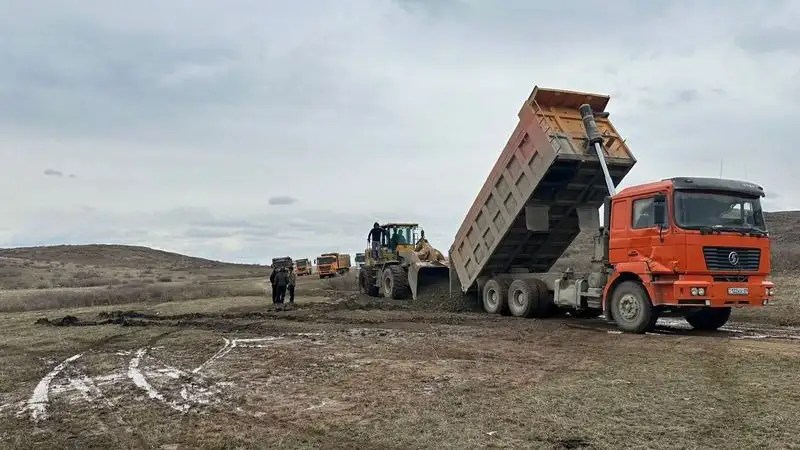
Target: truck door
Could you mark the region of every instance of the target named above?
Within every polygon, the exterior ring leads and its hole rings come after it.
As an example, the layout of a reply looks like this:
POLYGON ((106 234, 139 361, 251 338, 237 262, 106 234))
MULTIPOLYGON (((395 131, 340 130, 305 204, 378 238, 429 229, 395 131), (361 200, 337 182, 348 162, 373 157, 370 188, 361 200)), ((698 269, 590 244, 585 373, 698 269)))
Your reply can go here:
POLYGON ((672 218, 670 202, 666 201, 666 224, 662 230, 654 221, 654 214, 655 192, 632 198, 631 211, 631 217, 628 244, 628 255, 630 260, 637 260, 642 257, 651 257, 670 268, 672 262, 678 260, 676 252, 676 236, 672 231, 672 218))

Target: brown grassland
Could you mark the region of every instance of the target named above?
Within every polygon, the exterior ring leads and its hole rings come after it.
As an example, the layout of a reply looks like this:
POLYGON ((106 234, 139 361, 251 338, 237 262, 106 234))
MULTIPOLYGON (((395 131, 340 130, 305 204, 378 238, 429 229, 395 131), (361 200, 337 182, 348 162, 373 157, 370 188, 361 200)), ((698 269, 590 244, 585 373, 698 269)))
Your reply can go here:
MULTIPOLYGON (((66 246, 0 250, 0 318, 3 334, 0 344, 0 448, 295 449, 415 448, 604 449, 777 449, 800 448, 800 396, 797 392, 800 369, 800 250, 794 228, 800 221, 800 213, 771 213, 768 219, 774 245, 773 265, 779 298, 767 308, 736 310, 729 326, 716 333, 693 332, 677 320, 663 322, 654 334, 623 335, 600 319, 519 319, 458 310, 446 303, 386 301, 364 298, 357 294, 354 273, 330 280, 302 277, 297 288, 297 307, 284 312, 271 311, 267 297, 268 267, 223 263, 137 247, 115 246, 66 246)), ((590 241, 581 236, 559 264, 580 268, 590 241)))

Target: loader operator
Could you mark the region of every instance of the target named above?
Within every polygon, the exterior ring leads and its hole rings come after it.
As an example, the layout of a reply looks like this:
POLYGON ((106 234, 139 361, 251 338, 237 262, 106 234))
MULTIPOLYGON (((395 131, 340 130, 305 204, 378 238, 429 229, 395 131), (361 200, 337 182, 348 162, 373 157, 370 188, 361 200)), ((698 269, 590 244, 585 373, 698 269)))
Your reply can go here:
POLYGON ((373 259, 378 259, 379 255, 379 250, 381 246, 381 238, 386 234, 386 230, 380 227, 379 223, 375 222, 373 226, 368 235, 368 240, 371 244, 371 251, 373 259))
POLYGON ((395 229, 390 241, 391 251, 395 251, 398 245, 406 244, 407 243, 402 233, 396 229, 395 229))

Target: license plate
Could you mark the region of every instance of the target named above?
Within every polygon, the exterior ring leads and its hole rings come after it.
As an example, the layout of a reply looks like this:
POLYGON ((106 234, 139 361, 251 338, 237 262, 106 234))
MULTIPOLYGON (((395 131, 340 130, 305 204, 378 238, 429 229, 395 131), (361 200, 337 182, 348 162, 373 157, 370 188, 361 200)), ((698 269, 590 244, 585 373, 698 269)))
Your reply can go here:
POLYGON ((738 295, 740 296, 749 294, 749 289, 744 287, 730 287, 732 288, 728 288, 728 294, 731 295, 738 295))

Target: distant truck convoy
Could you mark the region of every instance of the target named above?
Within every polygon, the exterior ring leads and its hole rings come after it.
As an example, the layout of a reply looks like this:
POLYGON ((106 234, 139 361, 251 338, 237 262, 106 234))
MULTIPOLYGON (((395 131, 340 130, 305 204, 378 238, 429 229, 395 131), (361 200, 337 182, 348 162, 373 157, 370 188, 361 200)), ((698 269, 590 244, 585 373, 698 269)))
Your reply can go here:
POLYGON ((287 257, 283 257, 273 258, 272 261, 272 269, 289 268, 292 264, 293 262, 291 257, 285 256, 287 257))
POLYGON ((358 267, 362 267, 365 263, 366 259, 365 258, 365 253, 356 253, 355 256, 355 262, 358 267))
POLYGON ((331 277, 349 272, 351 265, 350 254, 337 253, 324 253, 315 260, 317 267, 317 272, 320 279, 331 277))
POLYGON ((304 276, 311 275, 313 271, 311 261, 305 258, 303 259, 299 259, 295 261, 295 272, 297 276, 304 276))
POLYGON ((608 96, 535 87, 519 112, 519 122, 457 232, 448 257, 451 290, 478 291, 486 312, 525 317, 546 317, 558 308, 570 310, 574 316, 595 317, 604 314, 624 331, 642 333, 652 329, 660 316, 681 315, 696 329, 714 330, 728 322, 732 307, 760 307, 772 300, 774 285, 769 279, 771 249, 760 202, 764 188, 748 182, 711 178, 675 177, 626 188, 617 193, 615 188, 637 162, 625 142, 607 117, 608 96), (547 273, 581 231, 596 232, 590 272, 547 273), (599 206, 606 212, 600 227, 599 206))

